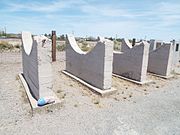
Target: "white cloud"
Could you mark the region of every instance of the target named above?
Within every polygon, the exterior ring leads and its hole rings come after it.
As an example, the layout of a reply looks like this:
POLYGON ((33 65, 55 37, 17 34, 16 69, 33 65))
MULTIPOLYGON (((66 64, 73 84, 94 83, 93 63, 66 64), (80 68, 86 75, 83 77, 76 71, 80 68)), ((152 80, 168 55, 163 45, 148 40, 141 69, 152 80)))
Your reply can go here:
POLYGON ((85 2, 82 0, 57 0, 59 1, 54 1, 49 3, 45 3, 45 4, 41 2, 37 2, 36 0, 36 2, 28 3, 17 3, 13 2, 11 3, 7 3, 8 7, 9 10, 14 12, 15 11, 26 11, 24 10, 28 11, 43 12, 49 13, 53 12, 57 12, 58 11, 66 8, 70 8, 73 4, 73 6, 76 5, 82 4, 85 2))
POLYGON ((57 0, 46 3, 38 2, 27 3, 25 2, 21 3, 13 2, 7 3, 8 7, 6 10, 7 14, 1 14, 1 17, 9 18, 13 18, 12 22, 7 22, 7 23, 3 20, 1 20, 1 23, 6 23, 6 25, 12 25, 11 28, 14 29, 22 29, 22 30, 27 28, 31 31, 39 33, 46 32, 52 29, 65 33, 71 32, 73 30, 79 35, 101 35, 114 36, 117 34, 122 37, 134 37, 143 38, 146 34, 149 38, 154 37, 161 38, 166 37, 171 38, 173 35, 177 37, 176 33, 179 31, 175 31, 175 26, 179 26, 180 22, 180 3, 165 2, 161 2, 153 3, 147 6, 139 5, 136 7, 131 7, 124 5, 120 2, 115 5, 115 3, 107 4, 106 2, 98 4, 96 1, 76 0, 57 0), (24 13, 24 11, 32 11, 26 15, 19 16, 17 15, 13 17, 12 11, 16 13, 15 11, 18 11, 24 13), (13 24, 19 26, 13 28, 13 24), (73 13, 72 11, 77 11, 73 13), (11 11, 9 14, 9 10, 11 11))
POLYGON ((85 5, 81 7, 82 12, 87 13, 93 15, 97 15, 111 17, 125 17, 132 18, 133 16, 134 15, 130 13, 126 10, 118 8, 116 8, 109 6, 105 5, 101 4, 103 5, 85 5))

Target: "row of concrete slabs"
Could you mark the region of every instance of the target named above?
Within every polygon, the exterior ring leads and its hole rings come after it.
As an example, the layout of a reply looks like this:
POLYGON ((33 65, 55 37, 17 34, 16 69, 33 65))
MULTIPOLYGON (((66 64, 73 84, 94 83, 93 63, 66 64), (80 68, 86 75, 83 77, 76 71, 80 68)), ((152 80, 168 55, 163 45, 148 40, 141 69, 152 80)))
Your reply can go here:
MULTIPOLYGON (((118 77, 140 84, 144 84, 150 82, 147 77, 147 73, 149 72, 161 77, 167 78, 172 76, 175 68, 179 63, 179 50, 178 45, 175 41, 168 43, 162 43, 157 45, 157 42, 152 42, 142 41, 133 45, 126 39, 122 39, 121 52, 113 51, 113 42, 104 38, 100 38, 96 45, 91 51, 87 52, 82 51, 79 47, 73 35, 67 35, 66 42, 66 68, 63 73, 73 78, 82 83, 94 91, 98 93, 103 96, 112 93, 116 91, 116 89, 112 88, 112 76, 118 77)), ((42 97, 47 96, 53 96, 56 100, 56 104, 60 102, 56 96, 52 91, 53 79, 52 67, 51 58, 51 46, 46 47, 38 45, 29 32, 22 32, 22 41, 23 45, 22 50, 23 68, 23 72, 20 77, 26 83, 27 91, 33 96, 29 99, 37 100, 42 97)), ((35 109, 38 105, 34 105, 35 109)))

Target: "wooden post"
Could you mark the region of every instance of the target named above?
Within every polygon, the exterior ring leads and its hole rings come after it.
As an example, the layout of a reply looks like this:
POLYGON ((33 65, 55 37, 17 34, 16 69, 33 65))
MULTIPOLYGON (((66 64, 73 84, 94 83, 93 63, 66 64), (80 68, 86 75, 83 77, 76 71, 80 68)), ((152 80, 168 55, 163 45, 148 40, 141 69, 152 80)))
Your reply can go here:
POLYGON ((53 62, 56 61, 56 31, 52 31, 52 60, 53 62))

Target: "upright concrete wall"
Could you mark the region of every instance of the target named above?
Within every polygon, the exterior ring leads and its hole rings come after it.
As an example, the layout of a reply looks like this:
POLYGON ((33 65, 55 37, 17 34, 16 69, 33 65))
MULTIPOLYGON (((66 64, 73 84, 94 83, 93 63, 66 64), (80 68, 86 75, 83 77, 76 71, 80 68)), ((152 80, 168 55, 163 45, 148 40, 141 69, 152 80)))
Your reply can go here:
POLYGON ((152 39, 150 41, 150 45, 149 50, 151 51, 156 49, 156 40, 152 39))
POLYGON ((67 44, 66 55, 66 71, 72 74, 94 86, 103 90, 109 89, 111 88, 112 78, 112 69, 113 51, 113 43, 110 41, 102 41, 98 42, 94 48, 94 49, 87 53, 88 52, 83 52, 78 46, 73 35, 67 35, 67 39, 66 44, 67 44))
POLYGON ((52 56, 51 49, 52 51, 51 46, 51 44, 45 44, 44 46, 38 45, 38 62, 39 84, 40 88, 39 86, 40 97, 46 97, 51 96, 52 92, 53 82, 54 77, 53 79, 52 59, 51 54, 52 56))
POLYGON ((149 50, 152 51, 158 48, 162 45, 163 45, 163 41, 159 40, 151 39, 150 42, 150 46, 149 50))
POLYGON ((148 67, 148 71, 154 73, 158 75, 165 76, 170 76, 173 69, 173 45, 171 44, 163 44, 163 45, 155 50, 150 52, 149 57, 148 67))
POLYGON ((39 77, 38 70, 37 47, 37 42, 33 40, 31 33, 27 32, 22 32, 22 56, 23 70, 23 74, 26 81, 30 89, 31 94, 37 99, 39 99, 40 94, 39 93, 39 77))
POLYGON ((51 91, 53 79, 52 76, 51 57, 51 48, 50 46, 46 46, 42 47, 42 46, 37 44, 37 43, 32 37, 31 33, 27 32, 22 32, 22 54, 23 70, 23 74, 26 81, 30 89, 31 94, 35 97, 34 98, 38 100, 41 97, 49 96, 48 95, 50 89, 51 91))
POLYGON ((180 55, 180 42, 174 40, 172 41, 173 47, 173 64, 174 66, 178 66, 179 65, 180 55))
POLYGON ((126 50, 126 52, 114 52, 113 59, 113 73, 118 75, 123 76, 127 78, 132 79, 137 81, 142 82, 146 81, 147 68, 148 62, 149 46, 150 45, 145 42, 143 42, 139 45, 135 46, 131 49, 126 50))
POLYGON ((132 48, 132 44, 130 43, 128 39, 122 39, 121 50, 121 52, 125 52, 132 48))

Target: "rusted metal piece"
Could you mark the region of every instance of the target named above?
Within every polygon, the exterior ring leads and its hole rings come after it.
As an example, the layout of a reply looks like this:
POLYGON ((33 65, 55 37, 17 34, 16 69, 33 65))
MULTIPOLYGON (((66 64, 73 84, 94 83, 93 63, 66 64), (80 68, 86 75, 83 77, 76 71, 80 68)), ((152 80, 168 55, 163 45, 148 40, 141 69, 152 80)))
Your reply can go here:
POLYGON ((53 62, 56 61, 56 31, 52 31, 52 60, 53 62))
POLYGON ((136 40, 134 37, 132 41, 132 46, 135 46, 136 40))

